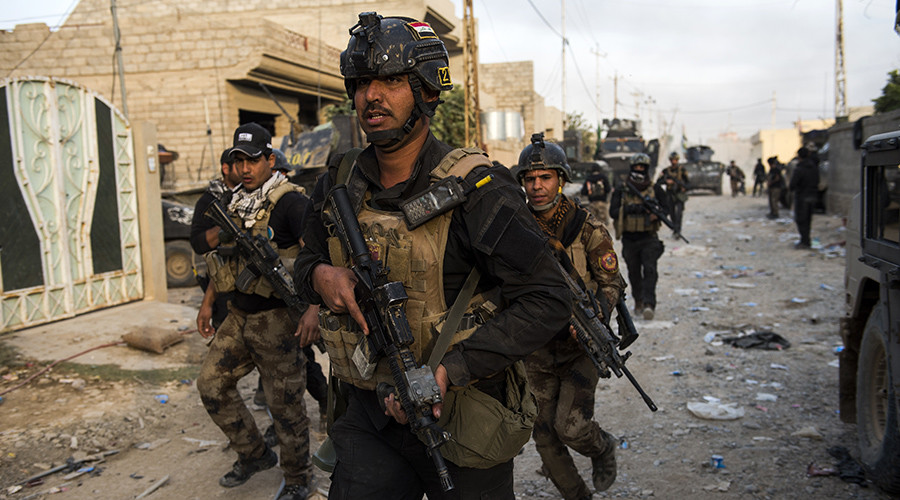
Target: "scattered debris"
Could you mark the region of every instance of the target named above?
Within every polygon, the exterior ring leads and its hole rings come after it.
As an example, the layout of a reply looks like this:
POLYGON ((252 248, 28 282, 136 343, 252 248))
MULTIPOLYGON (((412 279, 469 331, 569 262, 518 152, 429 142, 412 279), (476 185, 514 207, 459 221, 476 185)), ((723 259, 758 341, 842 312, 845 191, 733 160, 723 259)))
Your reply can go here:
POLYGON ((135 448, 139 449, 148 450, 152 450, 167 443, 171 440, 167 438, 162 438, 156 440, 152 442, 146 442, 139 444, 135 445, 135 448))
POLYGON ((867 486, 864 469, 850 454, 849 450, 842 446, 834 446, 827 450, 829 454, 839 460, 837 465, 840 479, 846 482, 858 484, 863 487, 867 486))
POLYGON ((807 477, 824 476, 829 476, 838 475, 839 471, 837 469, 830 467, 821 467, 817 466, 813 461, 807 467, 807 477))
POLYGON ((756 332, 745 335, 741 335, 733 337, 722 338, 723 342, 728 343, 734 347, 749 349, 754 348, 766 350, 782 350, 790 347, 790 342, 774 332, 766 331, 762 332, 756 332))
POLYGON ((148 496, 168 482, 170 476, 168 474, 152 485, 139 495, 135 499, 137 500, 148 496))
POLYGON ((711 420, 735 420, 743 417, 745 413, 744 408, 737 406, 737 403, 727 403, 729 404, 715 403, 689 402, 686 407, 693 415, 699 418, 711 420))
POLYGON ((808 426, 800 429, 796 431, 790 435, 794 436, 802 437, 819 440, 824 438, 819 431, 813 426, 808 426))
POLYGON ((184 437, 182 439, 188 442, 197 443, 198 448, 204 448, 218 446, 222 444, 222 441, 210 440, 203 440, 194 438, 184 437))

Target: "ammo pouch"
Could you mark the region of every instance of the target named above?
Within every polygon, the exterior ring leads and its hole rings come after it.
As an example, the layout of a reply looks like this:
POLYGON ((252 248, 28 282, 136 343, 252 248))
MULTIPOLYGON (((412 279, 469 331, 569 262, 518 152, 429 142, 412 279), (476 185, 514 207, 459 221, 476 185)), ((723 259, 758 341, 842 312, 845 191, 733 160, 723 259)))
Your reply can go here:
POLYGON ((226 293, 235 290, 235 279, 233 271, 230 269, 228 260, 221 255, 218 249, 205 253, 204 258, 207 264, 207 274, 214 286, 217 293, 226 293))
POLYGON ((507 462, 517 455, 530 438, 538 410, 536 402, 527 379, 523 361, 518 361, 505 370, 506 378, 506 405, 471 385, 451 388, 445 394, 442 414, 437 424, 450 433, 451 439, 439 448, 443 456, 458 466, 485 469, 507 462))

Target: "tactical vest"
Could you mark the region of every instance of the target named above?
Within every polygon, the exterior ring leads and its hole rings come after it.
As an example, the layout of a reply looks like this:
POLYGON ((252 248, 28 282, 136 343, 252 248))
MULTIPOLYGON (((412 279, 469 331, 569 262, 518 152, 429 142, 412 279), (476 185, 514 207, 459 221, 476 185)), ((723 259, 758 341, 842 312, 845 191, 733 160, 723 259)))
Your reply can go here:
MULTIPOLYGON (((273 188, 267 197, 265 202, 256 215, 254 225, 246 230, 252 239, 261 234, 268 239, 269 243, 279 256, 282 263, 290 273, 293 268, 293 264, 301 248, 298 242, 286 248, 279 248, 277 244, 270 239, 268 228, 269 218, 279 200, 285 195, 291 192, 305 193, 305 189, 290 182, 286 181, 273 188)), ((208 274, 211 278, 217 293, 224 293, 235 290, 238 276, 247 267, 248 263, 244 257, 234 248, 234 244, 222 245, 204 255, 208 268, 208 274)), ((268 281, 260 275, 237 291, 248 294, 255 294, 264 297, 271 297, 275 292, 268 281)), ((244 221, 232 214, 231 218, 238 227, 244 229, 244 221)))
MULTIPOLYGON (((644 213, 626 214, 625 207, 632 205, 642 205, 642 200, 629 190, 625 190, 622 195, 618 218, 614 222, 614 227, 618 238, 621 238, 622 234, 629 232, 655 232, 659 230, 660 224, 659 219, 650 223, 649 214, 644 213)), ((655 199, 655 191, 651 184, 640 193, 644 197, 648 196, 655 199)))
MULTIPOLYGON (((374 259, 381 260, 389 269, 388 280, 402 282, 408 295, 405 311, 414 340, 410 348, 419 364, 424 364, 430 355, 448 309, 444 294, 443 271, 444 257, 453 210, 435 218, 411 231, 407 229, 402 212, 388 212, 374 209, 369 206, 370 193, 366 191, 357 215, 365 238, 374 259)), ((334 375, 340 379, 362 389, 373 390, 379 382, 394 383, 385 359, 378 360, 374 375, 365 380, 353 362, 352 357, 360 341, 364 341, 364 335, 354 321, 347 314, 335 314, 323 307, 320 313, 320 325, 334 375)), ((430 181, 434 183, 448 176, 464 177, 477 166, 492 166, 486 156, 478 149, 455 149, 446 155, 430 175, 430 181)), ((332 265, 346 268, 351 264, 339 239, 333 236, 327 239, 332 265)), ((470 300, 466 311, 469 318, 493 311, 494 306, 479 294, 470 300)), ((478 326, 473 324, 462 324, 452 338, 451 346, 469 337, 478 326)))

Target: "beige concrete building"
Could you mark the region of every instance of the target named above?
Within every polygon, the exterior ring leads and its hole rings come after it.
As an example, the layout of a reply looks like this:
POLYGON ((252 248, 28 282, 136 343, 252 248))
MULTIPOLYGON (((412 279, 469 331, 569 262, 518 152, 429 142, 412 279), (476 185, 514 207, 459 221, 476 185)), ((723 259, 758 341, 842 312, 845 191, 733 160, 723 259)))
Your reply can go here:
MULTIPOLYGON (((231 133, 238 124, 255 121, 271 129, 276 137, 290 132, 290 122, 259 84, 265 84, 291 116, 306 127, 319 124, 319 107, 344 100, 345 90, 339 71, 339 54, 348 39, 347 31, 361 11, 376 10, 385 15, 405 15, 430 22, 450 50, 452 77, 461 84, 462 52, 460 41, 461 26, 449 0, 348 1, 280 0, 248 0, 244 2, 185 0, 162 0, 155 2, 133 2, 117 7, 130 122, 147 121, 157 124, 159 142, 180 155, 165 171, 163 187, 180 190, 202 185, 218 173, 218 156, 231 142, 231 133)), ((120 83, 115 77, 115 47, 112 18, 108 0, 81 0, 63 26, 52 33, 45 24, 20 25, 12 32, 0 31, 0 71, 8 77, 43 75, 68 79, 104 94, 112 104, 122 109, 120 83)))
POLYGON ((482 110, 482 126, 487 149, 492 159, 510 167, 517 162, 520 151, 528 144, 533 133, 545 131, 546 138, 561 141, 563 137, 563 116, 560 110, 545 105, 544 98, 534 90, 534 61, 518 61, 520 62, 485 64, 479 65, 480 102, 482 110))

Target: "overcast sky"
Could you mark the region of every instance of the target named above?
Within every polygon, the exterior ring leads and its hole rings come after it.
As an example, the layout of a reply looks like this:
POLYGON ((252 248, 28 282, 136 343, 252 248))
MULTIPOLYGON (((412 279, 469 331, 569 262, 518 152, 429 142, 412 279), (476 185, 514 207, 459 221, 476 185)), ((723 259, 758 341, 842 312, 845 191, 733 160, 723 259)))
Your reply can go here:
MULTIPOLYGON (((614 75, 618 75, 618 117, 641 117, 646 137, 656 137, 666 130, 679 137, 683 128, 690 142, 699 142, 729 131, 745 138, 772 125, 774 95, 776 128, 790 128, 795 120, 833 117, 834 113, 836 0, 474 0, 474 13, 479 22, 479 56, 482 63, 535 60, 535 88, 551 106, 562 107, 562 3, 566 8, 566 110, 580 113, 593 124, 599 117, 613 117, 614 75)), ((864 106, 880 95, 890 70, 900 68, 900 37, 891 29, 896 0, 843 0, 847 106, 864 106)), ((12 29, 17 23, 44 22, 51 26, 59 25, 78 0, 5 1, 0 16, 0 29, 12 29)), ((458 16, 462 17, 462 0, 453 0, 458 16)))
MULTIPOLYGON (((479 21, 479 55, 481 63, 535 60, 535 88, 552 106, 562 106, 562 3, 565 7, 566 66, 566 110, 596 122, 598 104, 601 118, 613 117, 614 75, 618 74, 618 117, 641 116, 647 138, 659 135, 665 121, 673 135, 680 136, 682 125, 690 142, 698 142, 729 130, 744 138, 771 126, 774 92, 776 128, 790 128, 795 120, 834 117, 836 0, 473 0, 474 15, 479 21)), ((880 96, 890 70, 900 68, 900 37, 892 30, 895 0, 843 0, 847 106, 871 105, 871 99, 880 96)), ((462 0, 452 0, 462 17, 462 0)))

